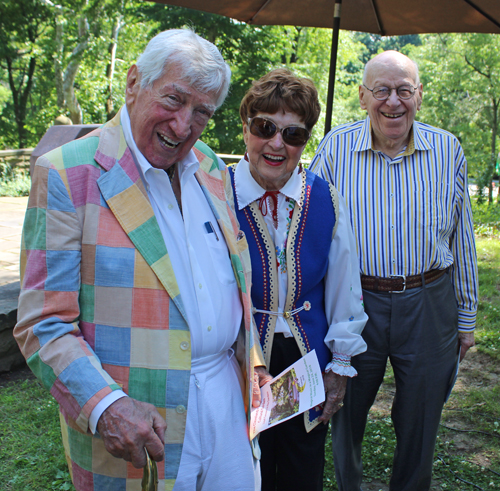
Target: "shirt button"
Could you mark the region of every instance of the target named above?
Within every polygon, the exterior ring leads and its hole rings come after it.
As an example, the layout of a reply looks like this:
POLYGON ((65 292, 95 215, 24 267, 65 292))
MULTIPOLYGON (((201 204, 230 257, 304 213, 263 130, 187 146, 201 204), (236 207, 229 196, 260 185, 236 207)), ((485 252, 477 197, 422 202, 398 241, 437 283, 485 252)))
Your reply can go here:
POLYGON ((186 410, 185 406, 181 405, 178 405, 176 408, 176 412, 179 414, 183 414, 187 411, 186 410))
POLYGON ((390 195, 391 198, 395 196, 394 195, 392 192, 390 195))
POLYGON ((199 289, 202 289, 202 285, 200 282, 198 286, 199 286, 199 289))
POLYGON ((169 210, 172 210, 173 209, 173 205, 171 204, 169 204, 168 207, 169 210))
POLYGON ((189 348, 189 343, 185 341, 181 342, 180 346, 181 350, 188 350, 189 348))
POLYGON ((210 324, 207 328, 208 331, 210 332, 212 330, 212 326, 210 324))
POLYGON ((391 229, 393 230, 394 229, 394 225, 391 225, 391 229))

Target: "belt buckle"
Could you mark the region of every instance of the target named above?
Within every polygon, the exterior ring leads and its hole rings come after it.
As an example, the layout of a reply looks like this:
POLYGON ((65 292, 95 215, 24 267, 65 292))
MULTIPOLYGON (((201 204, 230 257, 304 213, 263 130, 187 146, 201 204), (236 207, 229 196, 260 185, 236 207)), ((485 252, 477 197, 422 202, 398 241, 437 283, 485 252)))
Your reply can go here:
POLYGON ((390 275, 391 278, 402 278, 403 280, 403 289, 400 291, 390 291, 387 293, 391 293, 400 294, 406 291, 406 276, 404 275, 390 275))

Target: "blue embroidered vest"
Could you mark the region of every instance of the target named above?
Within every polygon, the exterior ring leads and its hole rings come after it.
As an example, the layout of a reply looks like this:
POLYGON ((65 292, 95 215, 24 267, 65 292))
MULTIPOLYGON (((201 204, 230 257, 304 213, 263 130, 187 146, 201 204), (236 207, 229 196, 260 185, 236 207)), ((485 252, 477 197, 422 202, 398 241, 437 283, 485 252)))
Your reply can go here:
MULTIPOLYGON (((286 252, 288 279, 288 289, 284 317, 303 355, 315 348, 322 372, 331 359, 332 353, 323 341, 329 328, 325 313, 324 279, 328 266, 328 257, 335 228, 338 196, 334 188, 310 171, 304 169, 301 174, 302 178, 302 208, 296 203, 287 241, 286 252), (307 307, 293 315, 285 313, 304 306, 307 307)), ((251 294, 254 309, 278 312, 278 274, 275 247, 256 201, 239 211, 235 198, 235 207, 241 230, 245 233, 249 247, 252 265, 252 289, 251 294)), ((269 367, 276 320, 276 316, 256 312, 254 316, 266 362, 269 367)), ((313 410, 306 417, 306 430, 316 426, 316 419, 323 409, 313 410)), ((230 173, 234 190, 234 167, 230 167, 230 173)))

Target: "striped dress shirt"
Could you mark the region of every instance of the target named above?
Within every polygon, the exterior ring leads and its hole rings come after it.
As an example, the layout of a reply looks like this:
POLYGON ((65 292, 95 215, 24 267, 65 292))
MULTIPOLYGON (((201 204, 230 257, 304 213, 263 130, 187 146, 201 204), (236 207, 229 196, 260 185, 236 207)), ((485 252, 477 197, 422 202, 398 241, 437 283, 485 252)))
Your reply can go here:
POLYGON ((387 277, 394 275, 414 275, 434 269, 450 268, 459 314, 459 331, 472 331, 475 326, 477 307, 477 265, 471 207, 467 184, 467 163, 459 141, 449 132, 415 121, 413 125, 408 146, 393 159, 373 149, 370 121, 369 117, 361 121, 336 127, 320 143, 310 168, 319 175, 334 184, 346 201, 357 245, 361 273, 365 275, 387 277))

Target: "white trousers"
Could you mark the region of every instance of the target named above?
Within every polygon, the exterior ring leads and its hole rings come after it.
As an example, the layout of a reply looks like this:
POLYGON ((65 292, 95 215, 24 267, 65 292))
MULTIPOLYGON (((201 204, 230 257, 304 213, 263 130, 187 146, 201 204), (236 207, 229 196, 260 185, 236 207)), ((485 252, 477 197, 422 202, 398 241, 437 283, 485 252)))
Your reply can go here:
POLYGON ((222 354, 198 360, 194 363, 191 371, 186 430, 178 475, 173 491, 260 491, 260 466, 258 461, 253 458, 248 432, 239 378, 240 370, 231 350, 222 354))

